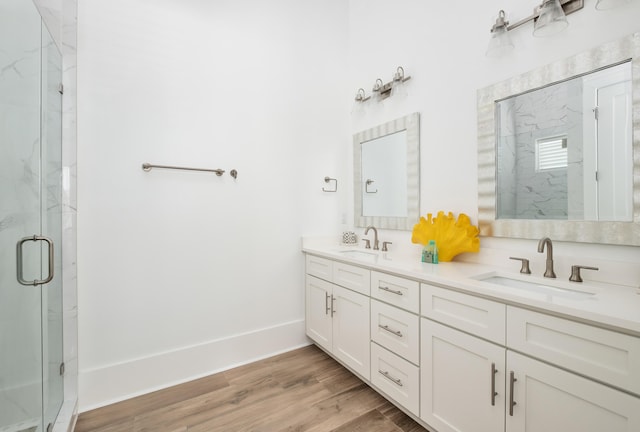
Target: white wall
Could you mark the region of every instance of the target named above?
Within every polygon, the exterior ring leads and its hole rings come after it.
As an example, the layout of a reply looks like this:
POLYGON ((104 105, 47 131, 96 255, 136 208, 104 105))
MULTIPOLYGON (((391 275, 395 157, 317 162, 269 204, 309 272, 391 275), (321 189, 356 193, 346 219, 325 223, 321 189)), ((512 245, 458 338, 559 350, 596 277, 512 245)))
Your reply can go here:
POLYGON ((80 405, 81 411, 304 344, 303 265, 299 239, 303 232, 337 230, 342 195, 321 193, 324 176, 341 177, 344 141, 348 134, 349 93, 346 78, 347 5, 344 1, 180 0, 79 0, 78 43, 79 165, 78 213, 80 405), (142 172, 142 162, 238 170, 238 178, 202 173, 159 170, 142 172))
MULTIPOLYGON (((390 80, 397 66, 401 65, 412 78, 408 83, 408 96, 401 101, 388 100, 382 105, 369 103, 365 115, 351 115, 351 128, 353 133, 418 110, 421 116, 421 214, 436 213, 441 210, 467 214, 477 223, 477 142, 476 91, 481 88, 627 35, 640 30, 640 2, 636 1, 614 10, 595 11, 595 0, 586 0, 584 9, 568 16, 569 28, 564 32, 550 38, 534 38, 532 22, 514 30, 511 35, 516 48, 512 54, 499 59, 485 58, 491 28, 500 9, 505 9, 508 21, 515 22, 531 14, 538 0, 425 2, 420 0, 350 0, 349 31, 350 84, 353 92, 359 87, 364 87, 368 94, 376 78, 390 80)), ((556 272, 561 277, 568 277, 571 264, 599 265, 600 272, 584 272, 586 277, 605 279, 617 278, 620 283, 640 285, 640 248, 558 242, 555 246, 556 272)), ((536 253, 536 241, 482 238, 480 254, 465 254, 464 259, 484 261, 512 268, 518 265, 508 260, 508 256, 516 254, 532 259, 533 272, 541 272, 544 267, 544 255, 536 253)), ((379 237, 394 242, 394 249, 411 245, 409 232, 383 231, 379 237)))
MULTIPOLYGON (((499 10, 506 7, 508 18, 514 22, 529 14, 538 0, 427 2, 423 0, 278 0, 267 2, 259 0, 79 0, 79 285, 81 410, 221 369, 303 343, 303 265, 299 244, 300 235, 337 234, 353 225, 351 134, 416 111, 421 113, 421 212, 451 211, 477 217, 476 130, 476 90, 637 30, 640 5, 637 1, 618 10, 595 12, 595 0, 586 0, 585 9, 569 16, 570 26, 563 34, 547 39, 532 38, 530 23, 512 34, 517 48, 513 55, 497 60, 484 57, 490 29, 499 10), (407 98, 391 98, 382 105, 371 105, 365 114, 349 114, 357 87, 369 90, 378 76, 387 82, 400 64, 410 76, 407 98), (238 169, 238 180, 204 174, 166 171, 141 172, 142 162, 238 169), (338 178, 338 193, 322 193, 324 175, 338 178)), ((599 275, 625 274, 629 281, 639 281, 640 248, 556 243, 557 273, 566 272, 570 260, 590 265, 605 256, 599 275)), ((517 252, 532 259, 534 271, 540 271, 544 256, 535 252, 535 241, 482 238, 481 260, 510 265, 506 257, 517 252)), ((381 231, 381 237, 399 248, 411 245, 409 232, 381 231)))

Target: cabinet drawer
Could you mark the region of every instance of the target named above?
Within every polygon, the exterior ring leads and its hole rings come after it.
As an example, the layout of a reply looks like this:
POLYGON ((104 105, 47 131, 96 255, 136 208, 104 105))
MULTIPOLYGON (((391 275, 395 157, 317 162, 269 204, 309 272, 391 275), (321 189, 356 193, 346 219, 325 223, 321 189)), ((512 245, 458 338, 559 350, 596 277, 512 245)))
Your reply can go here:
POLYGON ((409 280, 399 277, 390 275, 383 273, 371 271, 371 296, 386 302, 415 313, 419 313, 419 282, 409 280))
POLYGON ((419 317, 406 311, 397 308, 380 302, 376 300, 371 300, 371 339, 379 344, 409 361, 415 364, 419 364, 419 317))
POLYGON ((370 270, 338 262, 333 262, 332 281, 336 284, 353 290, 368 296, 370 295, 370 270))
POLYGON ((509 306, 507 310, 507 347, 551 363, 634 393, 640 395, 640 338, 635 337, 560 318, 509 306))
POLYGON ((503 304, 450 290, 445 289, 422 283, 421 290, 421 315, 434 320, 454 327, 482 338, 504 345, 505 339, 506 306, 503 304))
POLYGON ((327 281, 332 281, 332 262, 331 260, 307 254, 306 257, 306 273, 308 274, 327 281))
POLYGON ((400 405, 415 415, 419 416, 419 368, 372 342, 371 345, 371 380, 372 384, 400 405))

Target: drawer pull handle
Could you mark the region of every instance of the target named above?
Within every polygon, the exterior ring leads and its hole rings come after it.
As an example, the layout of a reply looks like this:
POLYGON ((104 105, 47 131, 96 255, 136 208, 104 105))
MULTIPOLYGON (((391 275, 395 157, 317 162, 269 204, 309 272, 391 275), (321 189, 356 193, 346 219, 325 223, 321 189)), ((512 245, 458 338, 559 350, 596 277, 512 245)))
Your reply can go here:
POLYGON ((387 325, 383 325, 379 324, 379 328, 380 328, 399 337, 403 337, 402 331, 390 329, 387 325))
POLYGON ((498 394, 496 391, 495 375, 496 375, 498 371, 495 366, 495 363, 492 363, 491 366, 491 405, 495 407, 495 398, 498 394))
POLYGON ((510 371, 510 390, 509 411, 509 415, 513 417, 513 409, 515 405, 517 405, 516 401, 514 399, 514 384, 517 380, 514 375, 514 371, 510 371))
POLYGON ((378 288, 385 291, 401 296, 403 295, 403 293, 402 291, 390 289, 389 287, 383 286, 379 286, 378 288))
POLYGON ((379 370, 378 372, 383 376, 394 383, 395 384, 401 387, 403 387, 403 384, 401 380, 396 378, 394 378, 390 375, 388 371, 379 370))

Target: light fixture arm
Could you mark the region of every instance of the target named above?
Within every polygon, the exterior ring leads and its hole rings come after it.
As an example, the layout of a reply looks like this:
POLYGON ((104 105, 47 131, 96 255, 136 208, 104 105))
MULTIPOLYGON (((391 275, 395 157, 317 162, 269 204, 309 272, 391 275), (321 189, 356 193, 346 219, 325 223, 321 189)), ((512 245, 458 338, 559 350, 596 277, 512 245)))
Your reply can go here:
MULTIPOLYGON (((560 4, 565 14, 568 15, 581 9, 584 7, 584 0, 560 0, 560 4)), ((513 24, 507 26, 507 30, 509 31, 525 24, 531 21, 535 21, 539 17, 541 8, 548 0, 544 0, 541 4, 536 7, 532 15, 521 20, 513 24)), ((498 25, 499 17, 494 28, 498 25)), ((507 21, 506 24, 510 24, 507 21)))

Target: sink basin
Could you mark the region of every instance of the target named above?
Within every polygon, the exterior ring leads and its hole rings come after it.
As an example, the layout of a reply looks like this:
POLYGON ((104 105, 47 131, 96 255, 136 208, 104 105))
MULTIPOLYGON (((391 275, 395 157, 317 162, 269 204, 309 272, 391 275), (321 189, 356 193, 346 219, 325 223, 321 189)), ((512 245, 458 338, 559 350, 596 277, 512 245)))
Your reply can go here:
POLYGON ((357 259, 359 260, 372 261, 372 262, 376 260, 379 254, 373 252, 369 252, 362 250, 345 250, 343 251, 339 251, 340 254, 347 257, 357 259))
POLYGON ((526 280, 492 273, 488 275, 484 275, 474 278, 480 281, 531 293, 544 295, 546 297, 555 297, 579 300, 591 298, 595 293, 587 291, 558 286, 561 283, 548 284, 535 280, 526 280))

